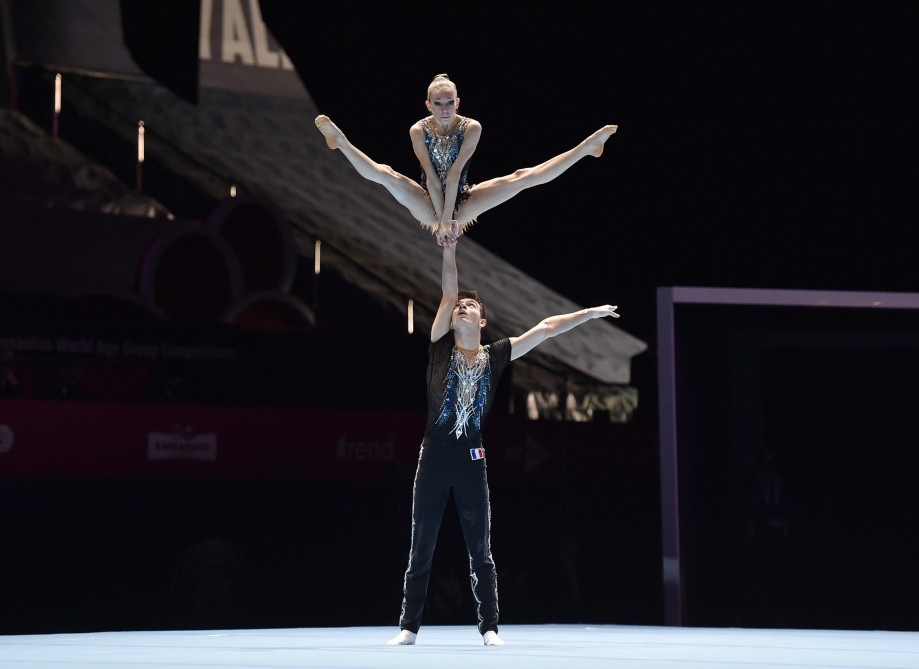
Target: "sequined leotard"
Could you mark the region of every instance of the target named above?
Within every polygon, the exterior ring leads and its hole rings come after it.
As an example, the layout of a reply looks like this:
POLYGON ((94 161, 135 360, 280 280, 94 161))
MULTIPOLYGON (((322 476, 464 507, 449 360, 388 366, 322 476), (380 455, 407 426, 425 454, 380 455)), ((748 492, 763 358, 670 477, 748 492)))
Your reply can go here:
MULTIPOLYGON (((445 192, 447 176, 459 153, 469 118, 464 116, 453 132, 445 136, 437 136, 430 118, 423 118, 420 122, 424 135, 429 157, 438 174, 441 181, 443 191, 445 192)), ((469 198, 468 172, 469 162, 468 160, 461 172, 454 212, 458 211, 462 203, 469 198)), ((421 174, 421 184, 426 193, 426 175, 423 168, 421 174)))

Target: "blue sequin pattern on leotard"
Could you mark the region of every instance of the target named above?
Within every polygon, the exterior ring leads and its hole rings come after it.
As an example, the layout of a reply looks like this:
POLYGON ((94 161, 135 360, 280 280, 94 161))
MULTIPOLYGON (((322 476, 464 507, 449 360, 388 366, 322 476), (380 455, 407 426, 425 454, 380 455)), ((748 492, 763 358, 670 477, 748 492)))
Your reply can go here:
POLYGON ((451 431, 458 439, 469 434, 470 429, 478 434, 481 430, 481 419, 490 381, 489 347, 485 346, 479 353, 473 365, 467 365, 464 356, 454 347, 445 382, 444 398, 436 425, 443 426, 453 417, 454 421, 451 431))
MULTIPOLYGON (((464 116, 454 132, 442 137, 436 134, 429 119, 425 118, 421 122, 429 157, 441 181, 442 189, 445 193, 447 176, 458 156, 464 137, 465 130, 469 119, 464 116)), ((467 182, 468 170, 468 161, 461 171, 456 208, 469 197, 469 186, 467 182)), ((422 168, 421 177, 421 186, 426 187, 426 174, 422 168)))

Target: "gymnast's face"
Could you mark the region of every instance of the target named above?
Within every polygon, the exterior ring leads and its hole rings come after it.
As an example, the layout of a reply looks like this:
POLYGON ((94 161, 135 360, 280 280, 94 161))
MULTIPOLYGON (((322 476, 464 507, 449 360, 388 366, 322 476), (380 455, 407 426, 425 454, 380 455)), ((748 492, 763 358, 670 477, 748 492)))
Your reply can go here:
POLYGON ((450 87, 446 87, 435 91, 425 103, 429 111, 437 122, 444 124, 450 123, 456 115, 460 100, 456 94, 455 88, 450 87))
POLYGON ((457 301, 453 311, 451 326, 456 327, 461 324, 479 328, 483 328, 486 322, 481 313, 481 306, 476 300, 468 298, 462 298, 457 301))

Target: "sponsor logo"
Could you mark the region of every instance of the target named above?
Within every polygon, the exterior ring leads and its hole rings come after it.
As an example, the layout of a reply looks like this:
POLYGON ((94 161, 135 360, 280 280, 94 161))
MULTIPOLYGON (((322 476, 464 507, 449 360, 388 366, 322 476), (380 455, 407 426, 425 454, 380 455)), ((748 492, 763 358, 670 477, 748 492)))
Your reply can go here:
POLYGON ((393 461, 395 452, 394 437, 385 442, 369 442, 349 440, 346 435, 341 435, 336 446, 336 458, 344 460, 371 461, 393 461))
POLYGON ((152 461, 171 459, 190 459, 214 462, 217 458, 217 435, 212 433, 196 434, 190 426, 176 427, 168 432, 149 432, 147 440, 148 452, 148 459, 152 461))

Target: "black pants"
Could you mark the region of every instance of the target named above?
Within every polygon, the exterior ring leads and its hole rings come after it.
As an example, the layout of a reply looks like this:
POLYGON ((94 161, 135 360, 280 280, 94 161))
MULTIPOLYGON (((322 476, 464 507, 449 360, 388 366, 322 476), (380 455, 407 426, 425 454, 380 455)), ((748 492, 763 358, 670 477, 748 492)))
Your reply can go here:
POLYGON ((490 506, 485 459, 471 460, 470 449, 482 445, 478 443, 438 441, 425 439, 422 444, 414 483, 411 550, 404 583, 404 597, 400 622, 400 628, 417 633, 420 628, 435 546, 444 511, 452 489, 470 561, 470 573, 472 589, 476 604, 479 631, 483 634, 488 630, 497 631, 498 611, 496 571, 490 548, 490 506))

